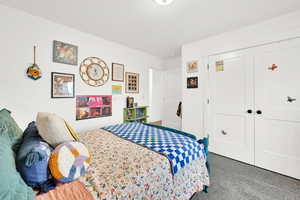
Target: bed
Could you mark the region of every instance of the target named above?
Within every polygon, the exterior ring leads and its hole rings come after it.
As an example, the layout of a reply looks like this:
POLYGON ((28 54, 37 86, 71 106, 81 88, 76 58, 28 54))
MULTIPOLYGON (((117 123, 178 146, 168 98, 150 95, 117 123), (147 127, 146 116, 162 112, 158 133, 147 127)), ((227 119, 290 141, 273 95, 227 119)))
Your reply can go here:
POLYGON ((140 200, 187 200, 191 198, 194 193, 202 191, 204 186, 209 186, 209 177, 205 162, 205 155, 201 154, 198 158, 192 161, 177 173, 173 175, 169 160, 167 157, 150 149, 134 143, 104 129, 98 129, 81 134, 80 140, 86 145, 90 152, 93 159, 87 174, 81 177, 80 180, 95 199, 104 200, 114 200, 112 199, 125 200, 131 199, 140 200))

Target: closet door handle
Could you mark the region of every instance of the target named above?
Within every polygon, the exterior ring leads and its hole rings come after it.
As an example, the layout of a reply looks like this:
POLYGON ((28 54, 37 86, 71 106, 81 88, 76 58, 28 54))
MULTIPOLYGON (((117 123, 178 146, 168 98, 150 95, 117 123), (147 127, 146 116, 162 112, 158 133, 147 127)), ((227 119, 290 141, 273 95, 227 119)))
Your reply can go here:
POLYGON ((247 111, 248 114, 252 114, 253 111, 250 109, 248 110, 247 111))
POLYGON ((256 113, 256 114, 261 115, 262 113, 262 111, 261 110, 257 110, 256 113))

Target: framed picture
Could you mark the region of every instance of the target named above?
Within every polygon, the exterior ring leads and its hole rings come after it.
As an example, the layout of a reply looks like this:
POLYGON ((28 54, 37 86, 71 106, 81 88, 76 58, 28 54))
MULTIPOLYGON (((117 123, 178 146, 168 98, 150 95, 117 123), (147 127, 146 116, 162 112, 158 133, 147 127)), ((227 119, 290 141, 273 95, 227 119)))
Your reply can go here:
POLYGON ((124 82, 124 66, 123 64, 113 63, 112 64, 112 81, 117 81, 124 82))
POLYGON ((112 94, 115 95, 121 95, 122 93, 122 86, 120 85, 112 85, 112 94))
POLYGON ((190 61, 192 62, 188 62, 187 65, 187 73, 193 73, 198 72, 198 61, 190 61))
POLYGON ((76 96, 76 120, 90 119, 95 118, 105 117, 112 116, 112 95, 78 95, 80 96, 76 96))
POLYGON ((224 61, 217 61, 216 64, 216 72, 220 72, 224 71, 224 61))
POLYGON ((74 98, 75 96, 75 83, 74 78, 75 80, 75 75, 73 74, 60 73, 56 72, 52 72, 51 75, 51 98, 74 98))
POLYGON ((133 108, 134 106, 134 97, 127 97, 127 103, 126 101, 127 107, 128 108, 133 108))
POLYGON ((74 45, 58 41, 53 41, 53 62, 61 63, 66 64, 73 65, 77 65, 78 63, 78 47, 74 45))
POLYGON ((139 75, 138 73, 126 72, 125 74, 126 80, 126 84, 125 84, 126 86, 125 87, 126 93, 139 93, 139 75))
POLYGON ((188 77, 187 80, 187 88, 198 88, 198 77, 188 77))

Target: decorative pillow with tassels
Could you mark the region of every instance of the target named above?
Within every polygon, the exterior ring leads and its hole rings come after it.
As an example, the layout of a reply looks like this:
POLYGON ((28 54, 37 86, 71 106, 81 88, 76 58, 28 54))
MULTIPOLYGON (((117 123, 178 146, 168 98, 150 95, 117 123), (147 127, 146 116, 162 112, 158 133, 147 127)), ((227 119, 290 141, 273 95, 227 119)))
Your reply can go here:
POLYGON ((26 183, 33 188, 38 189, 43 191, 40 192, 46 192, 54 187, 54 185, 49 184, 49 180, 51 176, 48 166, 48 162, 51 154, 52 148, 39 136, 37 128, 35 122, 31 122, 28 126, 23 135, 23 141, 18 152, 16 160, 18 170, 26 183))

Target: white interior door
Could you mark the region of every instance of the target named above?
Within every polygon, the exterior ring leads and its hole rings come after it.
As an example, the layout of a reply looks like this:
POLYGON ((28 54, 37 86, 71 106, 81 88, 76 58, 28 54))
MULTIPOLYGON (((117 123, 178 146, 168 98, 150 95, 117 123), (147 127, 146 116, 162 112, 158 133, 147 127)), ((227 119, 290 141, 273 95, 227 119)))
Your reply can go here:
POLYGON ((181 68, 171 68, 173 67, 166 69, 164 72, 164 77, 163 75, 164 82, 163 87, 164 85, 164 91, 163 95, 164 99, 163 114, 163 124, 164 126, 181 130, 181 118, 176 115, 177 110, 179 102, 182 101, 182 93, 180 85, 182 84, 181 75, 181 68))
POLYGON ((268 48, 269 50, 255 57, 255 112, 258 111, 255 116, 255 164, 260 167, 274 171, 300 179, 300 39, 297 39, 272 45, 268 48))
POLYGON ((158 69, 150 69, 149 72, 149 89, 150 95, 149 93, 150 99, 150 117, 149 122, 153 122, 162 120, 163 98, 162 99, 164 92, 162 85, 163 83, 163 71, 158 69))
POLYGON ((235 159, 252 164, 254 164, 254 117, 253 113, 250 113, 254 106, 253 92, 253 60, 251 57, 238 52, 209 57, 210 66, 209 73, 209 119, 208 132, 210 135, 210 151, 235 159), (222 61, 223 65, 216 66, 217 61, 222 61))

